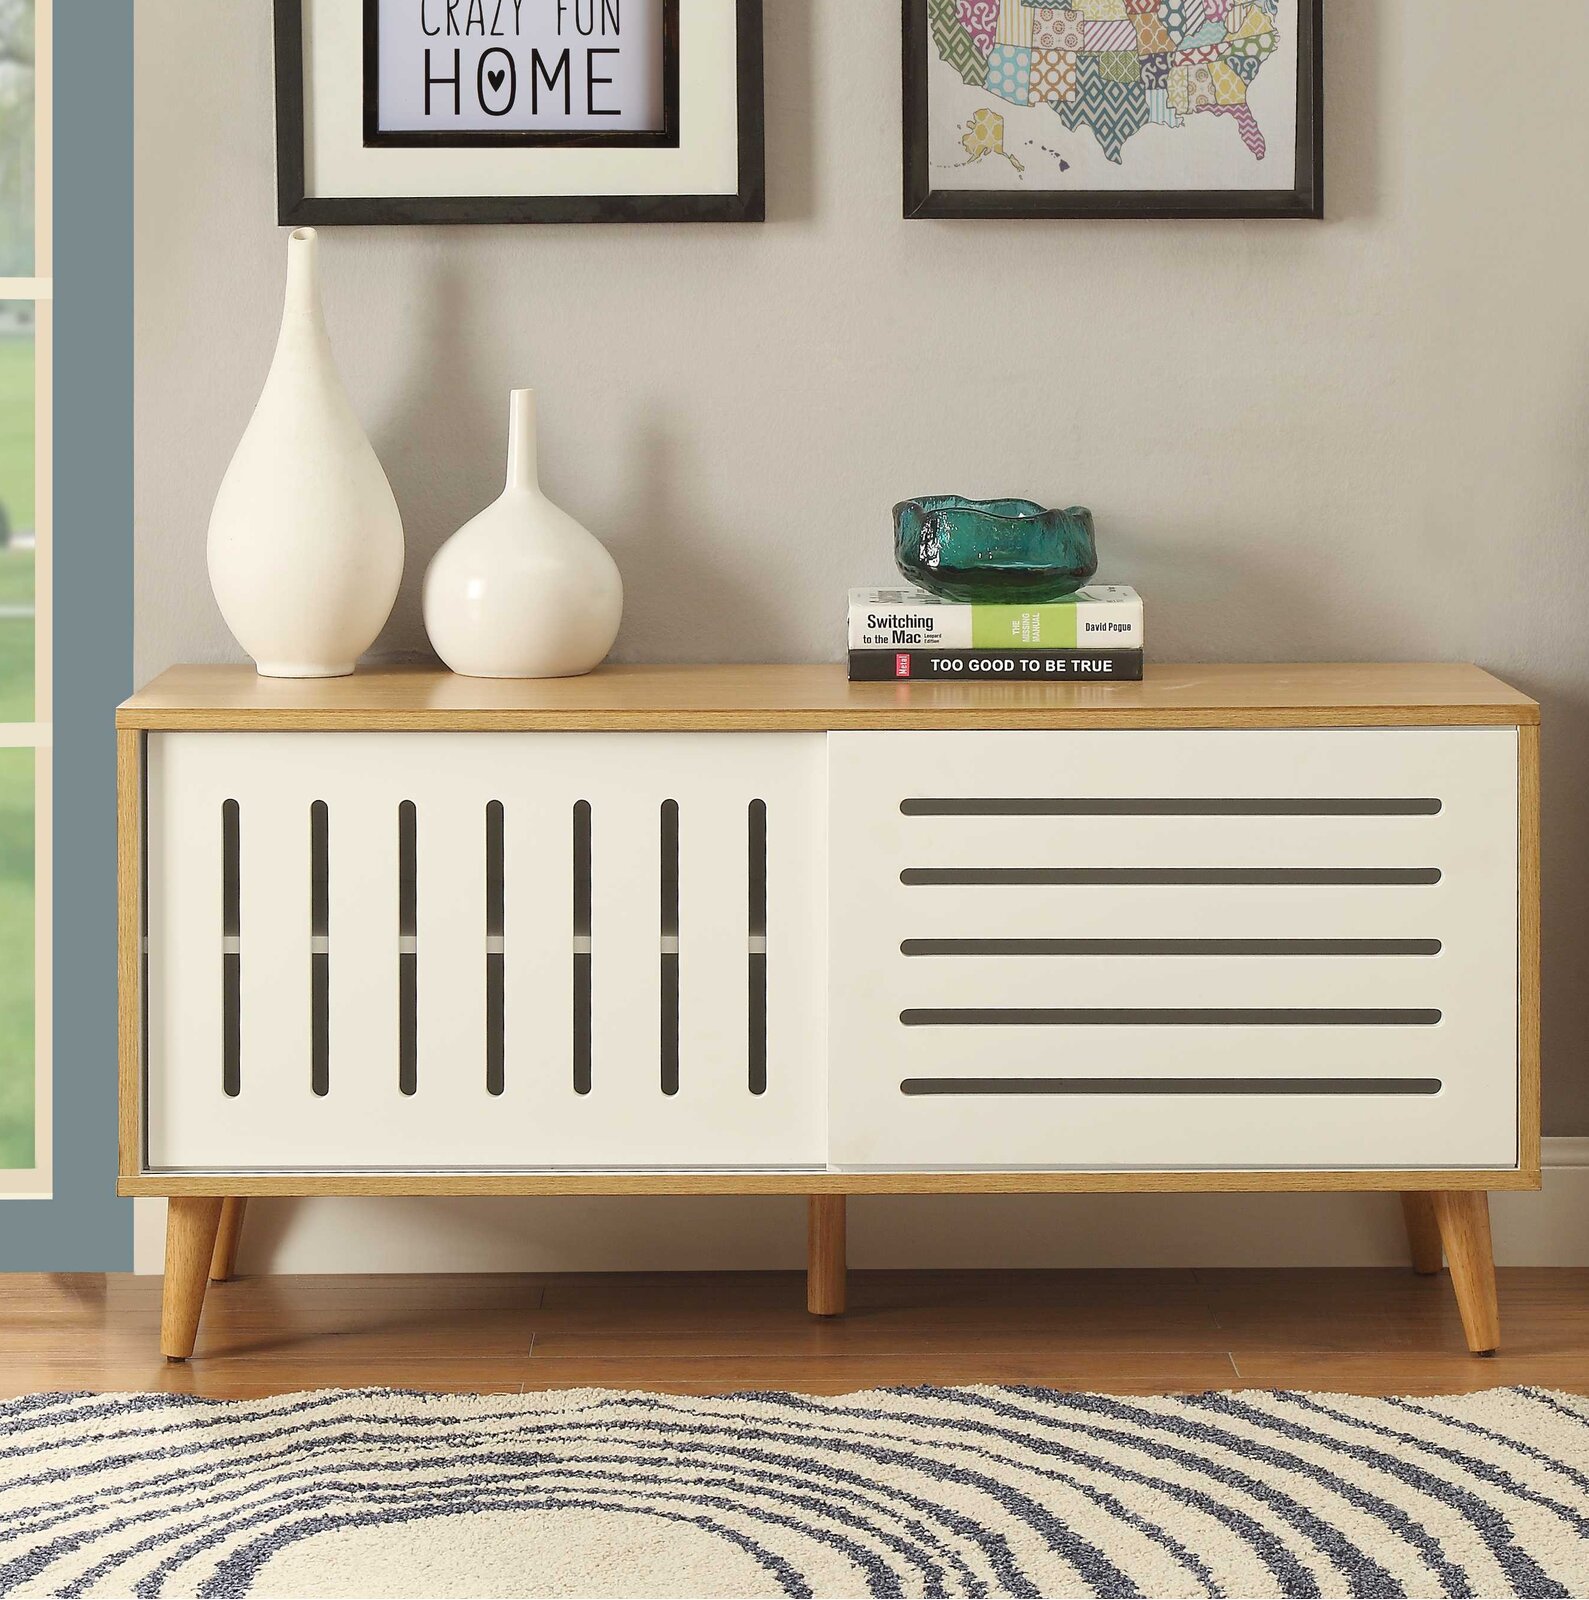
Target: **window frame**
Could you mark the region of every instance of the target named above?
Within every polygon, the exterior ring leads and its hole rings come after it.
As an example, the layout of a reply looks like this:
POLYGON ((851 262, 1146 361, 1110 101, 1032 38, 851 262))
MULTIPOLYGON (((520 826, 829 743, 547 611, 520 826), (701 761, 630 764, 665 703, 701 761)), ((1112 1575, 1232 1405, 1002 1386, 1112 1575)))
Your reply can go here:
POLYGON ((0 1199, 53 1197, 52 995, 52 854, 53 634, 52 623, 53 447, 53 101, 52 0, 34 0, 34 256, 32 277, 0 277, 0 300, 30 301, 35 305, 34 338, 35 610, 33 719, 28 722, 0 723, 0 749, 31 748, 34 755, 34 1166, 0 1170, 0 1199))

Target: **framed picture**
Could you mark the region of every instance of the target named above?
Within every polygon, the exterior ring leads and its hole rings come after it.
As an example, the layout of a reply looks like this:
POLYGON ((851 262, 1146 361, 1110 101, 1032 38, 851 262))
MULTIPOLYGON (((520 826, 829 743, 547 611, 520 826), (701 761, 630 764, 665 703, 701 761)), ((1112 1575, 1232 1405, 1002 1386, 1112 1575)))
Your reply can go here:
POLYGON ((905 215, 914 218, 1200 217, 1204 218, 1321 217, 1323 207, 1322 0, 904 0, 904 143, 905 215))
POLYGON ((283 225, 577 222, 762 221, 765 213, 761 0, 275 0, 278 219, 283 225))

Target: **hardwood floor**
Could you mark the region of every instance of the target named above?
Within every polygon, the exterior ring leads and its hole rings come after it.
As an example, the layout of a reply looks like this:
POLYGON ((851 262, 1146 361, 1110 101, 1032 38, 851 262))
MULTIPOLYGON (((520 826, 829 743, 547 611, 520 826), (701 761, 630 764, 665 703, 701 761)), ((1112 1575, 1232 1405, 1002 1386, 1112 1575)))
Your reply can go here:
POLYGON ((158 1354, 159 1278, 23 1275, 0 1277, 0 1396, 47 1390, 162 1390, 235 1398, 332 1385, 492 1391, 597 1386, 705 1392, 779 1388, 829 1393, 883 1385, 1002 1383, 1131 1392, 1253 1387, 1432 1393, 1524 1383, 1589 1393, 1589 1270, 1511 1269, 1501 1271, 1502 1351, 1492 1360, 1470 1357, 1446 1275, 1420 1277, 1407 1270, 948 1272, 851 1272, 848 1314, 832 1320, 808 1316, 802 1274, 745 1274, 246 1278, 210 1286, 194 1360, 170 1365, 158 1354))

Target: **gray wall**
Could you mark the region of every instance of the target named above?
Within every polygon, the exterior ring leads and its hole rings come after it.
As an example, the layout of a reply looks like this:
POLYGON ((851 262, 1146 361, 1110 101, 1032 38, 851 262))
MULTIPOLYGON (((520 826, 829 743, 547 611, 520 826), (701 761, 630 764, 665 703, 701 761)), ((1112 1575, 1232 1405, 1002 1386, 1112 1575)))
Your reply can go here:
MULTIPOLYGON (((844 588, 889 577, 888 508, 902 494, 944 489, 1088 502, 1099 516, 1105 579, 1133 582, 1147 594, 1153 654, 1162 659, 1473 658, 1544 700, 1547 732, 1547 1130, 1589 1132, 1582 1040, 1589 1035, 1589 859, 1579 795, 1589 778, 1589 308, 1584 291, 1589 120, 1579 115, 1589 13, 1580 0, 1536 0, 1527 39, 1503 48, 1491 1, 1328 0, 1328 223, 906 224, 899 219, 898 7, 883 0, 766 0, 770 221, 764 228, 343 229, 324 239, 327 313, 339 359, 402 505, 410 546, 408 579, 381 649, 423 649, 418 582, 436 544, 498 491, 508 388, 529 383, 541 390, 546 488, 609 543, 627 580, 621 659, 836 659, 844 588)), ((211 498, 269 363, 284 257, 274 215, 268 0, 137 0, 137 659, 140 678, 176 661, 237 658, 207 589, 203 535, 211 498)))

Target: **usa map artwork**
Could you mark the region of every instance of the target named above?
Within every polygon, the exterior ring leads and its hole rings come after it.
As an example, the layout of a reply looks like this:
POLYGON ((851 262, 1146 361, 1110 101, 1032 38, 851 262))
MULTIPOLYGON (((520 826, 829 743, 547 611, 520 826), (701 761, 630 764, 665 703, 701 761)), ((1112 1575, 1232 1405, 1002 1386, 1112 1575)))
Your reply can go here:
MULTIPOLYGON (((1252 100, 1259 75, 1288 42, 1284 0, 1034 0, 929 0, 928 13, 935 54, 968 86, 988 98, 955 123, 964 163, 1005 162, 1007 174, 1027 171, 999 102, 1058 117, 1066 130, 1089 134, 1106 160, 1118 167, 1131 163, 1133 140, 1151 128, 1182 132, 1192 123, 1220 118, 1241 161, 1261 164, 1269 154, 1270 137, 1252 100)), ((1068 171, 1072 161, 1035 138, 1028 142, 1058 158, 1057 171, 1068 171)))

